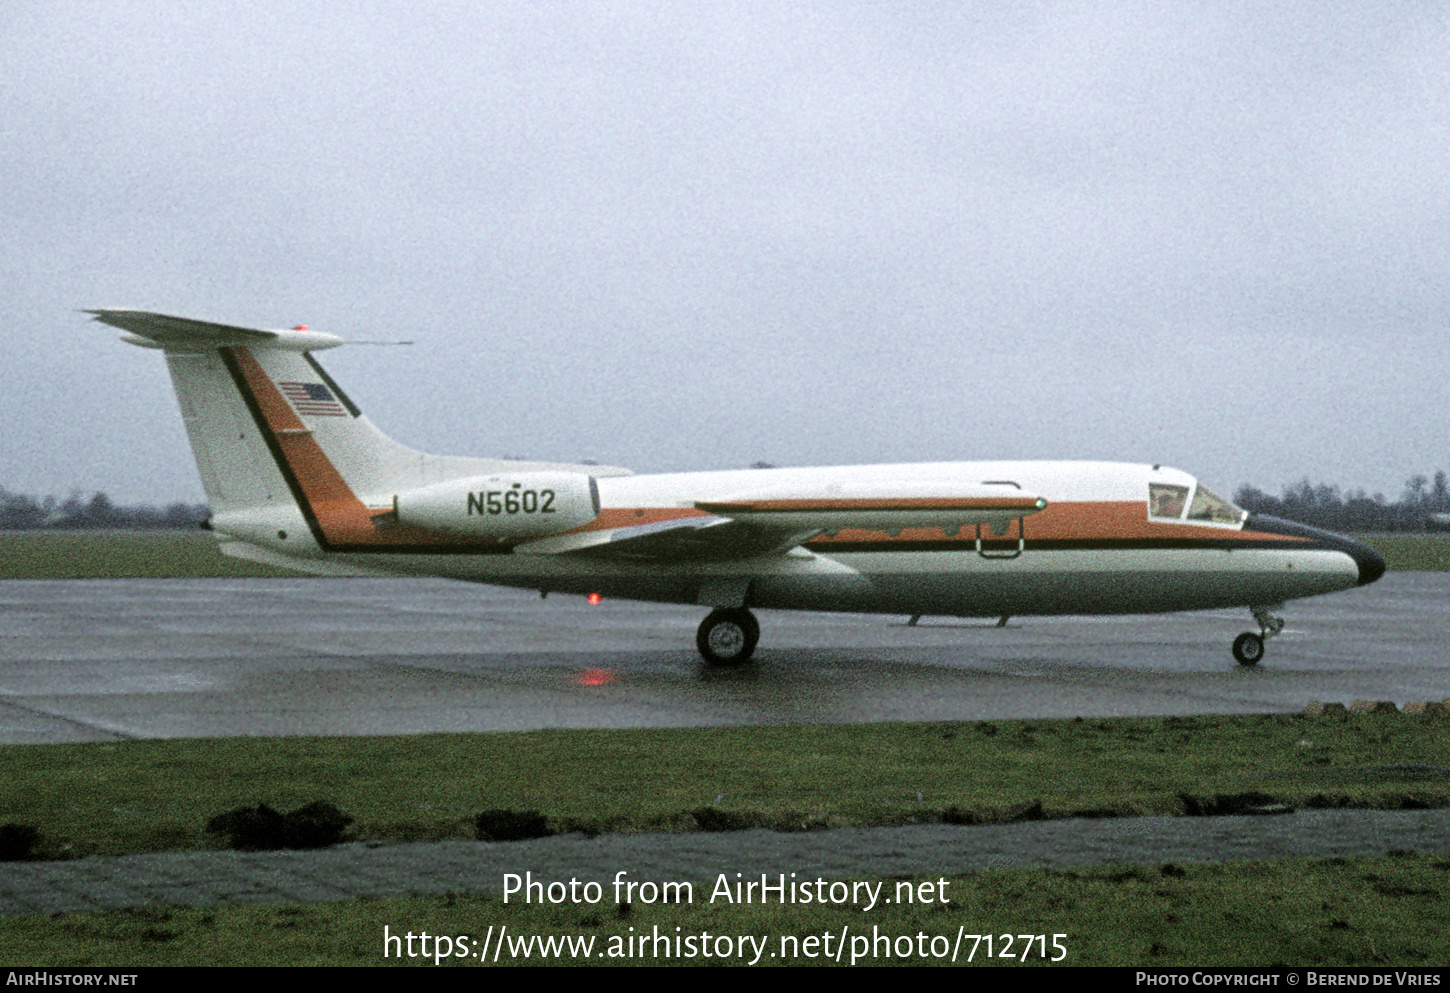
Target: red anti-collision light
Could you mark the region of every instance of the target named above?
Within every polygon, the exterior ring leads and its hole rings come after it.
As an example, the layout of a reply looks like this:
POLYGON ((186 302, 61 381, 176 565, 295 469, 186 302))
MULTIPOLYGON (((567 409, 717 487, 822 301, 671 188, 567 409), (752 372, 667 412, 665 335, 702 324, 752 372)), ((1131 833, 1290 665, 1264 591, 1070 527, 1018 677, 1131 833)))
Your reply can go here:
POLYGON ((596 592, 593 592, 588 595, 588 602, 592 605, 596 605, 600 603, 602 599, 601 595, 596 592))

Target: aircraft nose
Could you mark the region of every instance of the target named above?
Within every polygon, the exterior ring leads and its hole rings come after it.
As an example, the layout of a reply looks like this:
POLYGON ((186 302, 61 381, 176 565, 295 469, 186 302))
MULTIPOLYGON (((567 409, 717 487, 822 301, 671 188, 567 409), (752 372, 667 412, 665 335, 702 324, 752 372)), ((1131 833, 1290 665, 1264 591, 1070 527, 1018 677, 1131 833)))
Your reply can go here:
POLYGON ((1386 560, 1379 551, 1370 546, 1351 539, 1344 539, 1349 547, 1345 549, 1357 564, 1359 571, 1358 585, 1367 585, 1379 580, 1386 570, 1386 560))
POLYGON ((1386 562, 1382 554, 1371 546, 1339 534, 1302 524, 1262 514, 1251 514, 1246 522, 1245 527, 1250 529, 1311 539, 1319 543, 1319 547, 1334 549, 1350 556, 1356 564, 1358 571, 1357 585, 1367 585, 1378 580, 1386 570, 1386 562))

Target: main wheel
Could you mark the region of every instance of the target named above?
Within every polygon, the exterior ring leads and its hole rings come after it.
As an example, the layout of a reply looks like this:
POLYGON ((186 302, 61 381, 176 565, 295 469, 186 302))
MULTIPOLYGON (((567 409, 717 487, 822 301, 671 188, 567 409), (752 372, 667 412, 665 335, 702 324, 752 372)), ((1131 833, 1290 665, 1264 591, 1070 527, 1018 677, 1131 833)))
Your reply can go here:
POLYGON ((1264 640, 1260 635, 1250 632, 1244 632, 1234 641, 1232 649, 1234 657, 1240 665, 1247 666, 1257 665, 1264 655, 1264 640))
POLYGON ((702 621, 697 633, 697 646, 700 653, 707 661, 715 665, 730 666, 742 664, 750 658, 759 639, 759 625, 751 612, 744 608, 716 609, 702 621))

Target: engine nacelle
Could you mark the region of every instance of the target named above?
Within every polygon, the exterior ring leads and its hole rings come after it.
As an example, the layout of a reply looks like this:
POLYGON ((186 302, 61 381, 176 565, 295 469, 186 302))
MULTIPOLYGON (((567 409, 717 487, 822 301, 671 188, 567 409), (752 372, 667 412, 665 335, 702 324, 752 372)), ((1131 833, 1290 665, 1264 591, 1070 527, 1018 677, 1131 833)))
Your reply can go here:
POLYGON ((399 522, 432 530, 504 540, 530 540, 560 533, 588 524, 600 514, 600 501, 597 484, 593 476, 561 472, 504 473, 464 478, 399 493, 394 498, 394 508, 399 522))

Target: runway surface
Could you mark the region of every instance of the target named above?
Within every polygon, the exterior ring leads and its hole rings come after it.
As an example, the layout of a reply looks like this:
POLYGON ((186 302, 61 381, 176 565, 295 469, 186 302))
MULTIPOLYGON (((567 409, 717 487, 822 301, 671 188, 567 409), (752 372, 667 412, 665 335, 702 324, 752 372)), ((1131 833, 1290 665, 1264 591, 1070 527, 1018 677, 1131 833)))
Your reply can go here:
POLYGON ((900 617, 761 611, 762 637, 755 661, 739 670, 714 670, 698 660, 692 643, 703 609, 582 600, 425 579, 0 581, 0 743, 27 743, 201 736, 386 734, 575 727, 639 727, 1300 711, 1310 699, 1420 701, 1450 697, 1450 573, 1392 573, 1373 586, 1287 605, 1288 626, 1256 670, 1235 666, 1228 647, 1236 633, 1255 627, 1245 611, 1106 618, 1016 618, 1003 629, 991 622, 928 618, 912 628, 900 617))

